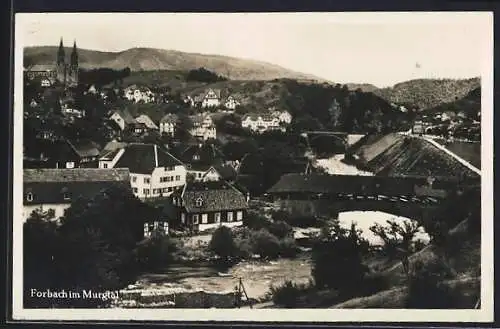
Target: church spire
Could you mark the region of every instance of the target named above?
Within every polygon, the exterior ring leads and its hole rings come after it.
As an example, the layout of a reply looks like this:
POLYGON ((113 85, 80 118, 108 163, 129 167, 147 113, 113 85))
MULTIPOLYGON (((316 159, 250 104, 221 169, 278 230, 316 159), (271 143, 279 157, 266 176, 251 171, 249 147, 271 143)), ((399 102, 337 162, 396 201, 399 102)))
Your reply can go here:
POLYGON ((72 49, 71 58, 71 66, 75 67, 78 66, 78 55, 76 43, 76 40, 74 40, 73 51, 72 49))
POLYGON ((63 40, 61 36, 59 47, 57 59, 57 63, 58 65, 66 63, 65 62, 65 53, 63 44, 63 40))

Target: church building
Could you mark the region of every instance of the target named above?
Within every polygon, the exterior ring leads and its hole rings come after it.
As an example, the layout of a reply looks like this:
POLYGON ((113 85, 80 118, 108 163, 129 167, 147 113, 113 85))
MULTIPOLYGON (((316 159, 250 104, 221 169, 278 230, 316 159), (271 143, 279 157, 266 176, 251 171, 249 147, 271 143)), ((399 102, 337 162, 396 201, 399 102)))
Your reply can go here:
POLYGON ((78 54, 76 43, 75 40, 68 64, 66 56, 62 38, 61 38, 55 64, 50 65, 36 64, 31 67, 25 67, 25 73, 27 78, 31 80, 37 78, 42 79, 42 81, 49 80, 51 84, 57 83, 67 87, 74 87, 78 85, 78 75, 79 71, 78 54))

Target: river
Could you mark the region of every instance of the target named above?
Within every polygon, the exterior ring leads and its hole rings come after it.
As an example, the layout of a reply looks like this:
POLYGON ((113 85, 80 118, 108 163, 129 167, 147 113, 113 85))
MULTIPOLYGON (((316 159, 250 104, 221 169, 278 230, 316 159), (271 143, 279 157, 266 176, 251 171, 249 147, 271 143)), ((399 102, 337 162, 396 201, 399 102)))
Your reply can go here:
MULTIPOLYGON (((208 292, 226 292, 233 291, 241 279, 249 298, 262 299, 266 296, 271 285, 279 285, 287 279, 297 283, 307 283, 311 278, 311 267, 310 254, 306 252, 296 259, 280 259, 276 261, 261 261, 257 260, 241 262, 228 269, 218 268, 207 263, 203 264, 198 263, 190 265, 182 264, 173 265, 160 272, 141 275, 135 287, 146 290, 153 290, 172 285, 189 289, 202 289, 208 292)), ((339 213, 339 220, 343 226, 349 227, 354 220, 362 231, 362 236, 372 244, 377 245, 382 242, 370 232, 369 227, 376 223, 384 225, 388 219, 394 218, 404 221, 408 219, 380 212, 367 212, 358 211, 354 212, 339 213)), ((325 167, 329 173, 351 175, 371 175, 371 173, 360 171, 356 168, 342 162, 343 155, 337 155, 327 159, 318 160, 317 165, 325 167)), ((427 241, 428 237, 422 230, 416 238, 427 241)))

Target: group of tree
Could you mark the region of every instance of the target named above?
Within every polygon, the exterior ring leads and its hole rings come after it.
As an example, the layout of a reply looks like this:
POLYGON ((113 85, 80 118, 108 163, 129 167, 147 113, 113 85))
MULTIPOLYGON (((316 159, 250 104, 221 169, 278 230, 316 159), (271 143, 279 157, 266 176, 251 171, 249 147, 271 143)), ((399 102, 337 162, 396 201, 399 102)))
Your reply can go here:
POLYGON ((79 76, 79 83, 86 85, 94 85, 97 87, 101 87, 110 84, 121 84, 126 77, 130 76, 131 71, 128 67, 121 70, 116 70, 109 68, 101 68, 85 70, 86 69, 80 69, 79 76))
POLYGON ((175 248, 166 236, 158 236, 147 241, 143 241, 143 221, 157 218, 156 209, 140 201, 128 189, 117 186, 109 189, 91 199, 81 198, 75 199, 56 224, 53 211, 42 212, 38 211, 33 212, 24 225, 24 269, 25 307, 43 306, 39 303, 48 303, 44 306, 73 307, 89 307, 102 306, 103 302, 95 299, 77 299, 65 300, 49 299, 42 300, 30 298, 31 289, 60 291, 60 290, 81 292, 84 290, 103 291, 120 289, 134 281, 141 271, 155 269, 169 264, 169 256, 175 248))
POLYGON ((186 81, 194 81, 208 83, 213 83, 221 81, 226 81, 227 79, 222 76, 221 76, 202 67, 201 68, 195 69, 189 71, 186 77, 186 81))
POLYGON ((244 218, 244 224, 245 228, 234 232, 229 228, 223 226, 219 228, 213 233, 209 246, 209 250, 220 257, 224 262, 229 263, 233 262, 237 260, 250 258, 254 255, 258 255, 263 259, 275 259, 281 257, 294 257, 298 252, 298 248, 293 237, 293 230, 291 226, 283 221, 275 221, 252 211, 244 218))

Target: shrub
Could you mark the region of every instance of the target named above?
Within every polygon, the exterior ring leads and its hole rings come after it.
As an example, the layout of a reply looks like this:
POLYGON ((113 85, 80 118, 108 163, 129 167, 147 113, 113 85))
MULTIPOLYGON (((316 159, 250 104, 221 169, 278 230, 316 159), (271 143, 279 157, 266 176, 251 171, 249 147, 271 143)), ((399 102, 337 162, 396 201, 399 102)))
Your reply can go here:
POLYGON ((209 250, 210 250, 223 259, 226 260, 236 256, 238 252, 236 245, 233 238, 233 235, 230 229, 224 226, 222 226, 215 230, 210 241, 209 246, 209 250))
POLYGON ((135 250, 135 255, 137 263, 144 269, 153 270, 159 269, 168 265, 172 260, 172 256, 175 251, 177 251, 177 247, 173 240, 170 237, 162 235, 155 235, 152 237, 144 240, 140 242, 135 250))
POLYGON ((288 308, 293 308, 298 306, 299 299, 310 287, 304 284, 297 284, 288 280, 280 286, 273 286, 271 285, 269 294, 270 294, 273 301, 276 305, 282 306, 288 308))
POLYGON ((290 225, 283 221, 276 221, 278 222, 269 223, 268 228, 270 233, 276 236, 277 238, 282 239, 289 237, 293 237, 293 229, 290 225))
POLYGON ((435 259, 425 263, 420 261, 416 263, 410 277, 408 288, 409 290, 407 302, 407 308, 428 309, 454 308, 454 298, 451 290, 443 284, 443 281, 452 277, 453 275, 452 270, 441 259, 435 259))
POLYGON ((299 250, 299 249, 296 242, 294 238, 290 237, 285 237, 284 239, 280 240, 280 247, 279 245, 280 252, 280 256, 285 257, 290 257, 288 258, 294 257, 298 254, 299 250))
POLYGON ((254 253, 259 254, 263 258, 274 259, 278 257, 280 253, 280 242, 276 236, 272 234, 268 231, 264 229, 260 230, 252 234, 253 248, 254 253))

